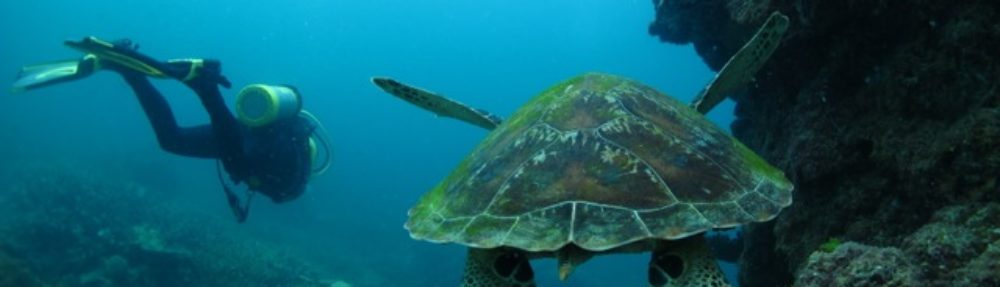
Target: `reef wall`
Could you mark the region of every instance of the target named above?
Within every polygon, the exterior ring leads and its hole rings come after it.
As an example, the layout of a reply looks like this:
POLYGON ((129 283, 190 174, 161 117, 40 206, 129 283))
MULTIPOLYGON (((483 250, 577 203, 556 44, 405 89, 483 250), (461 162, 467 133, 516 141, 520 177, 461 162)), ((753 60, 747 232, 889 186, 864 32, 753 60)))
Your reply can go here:
POLYGON ((891 285, 917 278, 929 286, 1000 286, 1000 240, 1000 220, 972 220, 975 216, 990 218, 1000 197, 997 180, 1000 175, 1000 25, 1000 1, 778 0, 653 0, 657 15, 648 32, 669 43, 692 43, 708 65, 717 70, 746 41, 771 11, 780 11, 793 20, 784 41, 744 94, 735 95, 737 120, 731 126, 735 136, 785 172, 796 183, 795 203, 773 222, 747 227, 741 274, 742 286, 817 286, 809 282, 880 282, 891 285), (826 270, 833 279, 802 278, 811 270, 822 270, 822 260, 852 260, 847 266, 874 266, 865 262, 888 257, 860 252, 865 247, 915 268, 897 281, 851 281, 850 267, 826 270), (817 248, 834 238, 856 242, 845 251, 830 250, 837 256, 821 256, 817 248), (970 219, 980 226, 969 226, 970 219))

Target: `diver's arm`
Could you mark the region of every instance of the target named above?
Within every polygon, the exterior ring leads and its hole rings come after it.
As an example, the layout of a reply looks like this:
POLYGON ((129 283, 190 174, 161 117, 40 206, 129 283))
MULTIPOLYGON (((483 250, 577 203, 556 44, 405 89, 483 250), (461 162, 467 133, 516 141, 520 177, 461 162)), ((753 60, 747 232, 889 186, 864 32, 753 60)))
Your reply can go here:
POLYGON ((204 158, 219 158, 218 146, 212 126, 204 125, 183 128, 179 127, 168 103, 161 94, 149 81, 145 74, 124 70, 117 70, 133 90, 154 130, 160 147, 169 152, 186 156, 204 158))

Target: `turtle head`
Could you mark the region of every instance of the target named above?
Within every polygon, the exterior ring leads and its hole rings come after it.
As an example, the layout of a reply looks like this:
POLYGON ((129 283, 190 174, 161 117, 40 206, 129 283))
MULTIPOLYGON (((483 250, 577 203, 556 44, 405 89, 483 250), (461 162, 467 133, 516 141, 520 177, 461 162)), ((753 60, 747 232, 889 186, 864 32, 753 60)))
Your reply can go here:
POLYGON ((555 256, 558 262, 557 266, 560 280, 565 281, 575 269, 577 267, 581 265, 588 260, 593 257, 594 253, 583 249, 573 244, 568 244, 555 252, 555 256))

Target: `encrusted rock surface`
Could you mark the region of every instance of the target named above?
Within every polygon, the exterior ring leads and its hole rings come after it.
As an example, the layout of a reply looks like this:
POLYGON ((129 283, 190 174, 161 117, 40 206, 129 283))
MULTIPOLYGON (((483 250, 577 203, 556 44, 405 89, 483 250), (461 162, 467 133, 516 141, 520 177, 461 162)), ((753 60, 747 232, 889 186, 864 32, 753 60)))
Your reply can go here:
POLYGON ((830 253, 819 251, 813 253, 809 258, 797 278, 795 286, 808 287, 837 286, 917 286, 922 282, 922 275, 916 265, 898 248, 883 248, 867 246, 853 242, 849 242, 841 245, 830 253))
POLYGON ((903 240, 903 249, 919 263, 929 282, 933 282, 939 286, 1000 286, 1000 225, 1000 204, 991 203, 987 204, 973 204, 943 208, 934 215, 932 221, 903 240))
POLYGON ((816 249, 798 272, 794 286, 804 287, 813 286, 1000 286, 1000 229, 995 226, 1000 220, 1000 203, 947 206, 933 215, 930 222, 903 239, 902 247, 874 247, 852 242, 842 244, 831 252, 816 249))
MULTIPOLYGON (((733 134, 782 170, 796 183, 795 203, 773 222, 748 228, 741 275, 742 286, 790 286, 812 252, 825 241, 835 237, 872 246, 897 247, 917 262, 928 262, 917 254, 931 252, 930 247, 915 243, 931 228, 960 228, 955 224, 941 223, 950 227, 928 227, 934 214, 946 207, 976 209, 979 203, 1000 201, 997 179, 1000 174, 1000 82, 1000 1, 778 0, 656 0, 657 18, 650 26, 650 33, 672 43, 692 43, 708 65, 717 70, 749 37, 770 11, 781 11, 793 20, 784 41, 744 94, 735 95, 737 120, 732 125, 733 134)), ((958 278, 978 278, 994 283, 1000 272, 981 273, 997 263, 979 257, 997 253, 995 244, 973 243, 969 235, 953 234, 954 265, 926 274, 939 286, 950 286, 958 278)), ((1000 228, 1000 221, 982 222, 988 228, 1000 228)))

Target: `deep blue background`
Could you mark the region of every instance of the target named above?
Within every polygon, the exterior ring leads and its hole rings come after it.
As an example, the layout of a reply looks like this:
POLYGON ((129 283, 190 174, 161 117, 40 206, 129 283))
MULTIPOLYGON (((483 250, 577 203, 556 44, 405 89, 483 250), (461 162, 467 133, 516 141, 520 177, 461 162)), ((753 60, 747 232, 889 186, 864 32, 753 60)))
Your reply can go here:
MULTIPOLYGON (((109 1, 36 0, 0 2, 0 33, 4 38, 0 52, 0 78, 13 79, 21 65, 81 56, 60 43, 90 34, 108 39, 127 37, 141 44, 141 51, 160 58, 211 57, 224 61, 224 72, 237 87, 253 83, 290 83, 303 92, 306 108, 322 120, 333 135, 336 161, 329 173, 314 179, 308 194, 295 202, 276 206, 264 200, 257 200, 249 222, 241 226, 264 238, 295 247, 302 255, 327 266, 335 274, 358 285, 401 286, 455 286, 460 275, 464 254, 463 247, 412 241, 402 226, 407 210, 419 196, 443 178, 487 132, 454 120, 437 118, 383 93, 369 83, 370 76, 389 76, 435 91, 501 115, 510 115, 518 106, 549 86, 586 71, 601 71, 637 79, 681 100, 689 101, 713 75, 689 47, 664 44, 647 34, 647 24, 654 18, 652 2, 644 0, 576 0, 542 1, 508 0, 462 1, 443 0, 265 1, 109 1)), ((0 120, 0 170, 9 170, 15 162, 34 161, 105 170, 121 175, 121 181, 136 182, 222 217, 230 216, 216 179, 213 161, 177 157, 160 151, 144 116, 127 86, 112 73, 101 73, 86 80, 16 95, 2 94, 0 120)), ((599 257, 578 270, 564 286, 644 286, 647 256, 599 257)), ((183 124, 202 124, 208 119, 193 95, 174 81, 157 81, 183 124)), ((534 263, 541 286, 558 286, 553 260, 534 263)), ((711 118, 725 128, 731 120, 732 104, 728 102, 711 113, 711 118)), ((224 92, 231 101, 236 89, 224 92)))

